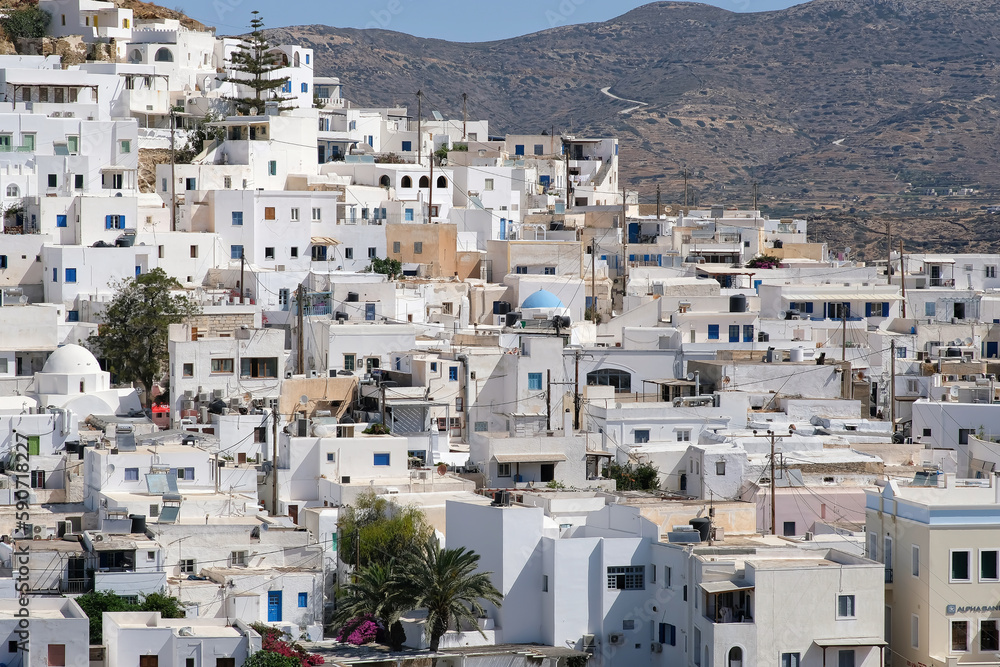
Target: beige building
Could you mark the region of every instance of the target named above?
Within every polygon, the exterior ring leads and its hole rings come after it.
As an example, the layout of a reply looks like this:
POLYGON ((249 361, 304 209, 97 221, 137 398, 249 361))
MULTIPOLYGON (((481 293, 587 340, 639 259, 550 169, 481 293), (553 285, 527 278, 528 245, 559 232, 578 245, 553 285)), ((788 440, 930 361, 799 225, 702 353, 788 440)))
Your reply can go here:
POLYGON ((867 532, 866 555, 885 564, 885 596, 886 638, 891 648, 886 665, 940 667, 956 665, 997 665, 1000 654, 1000 601, 1000 487, 985 480, 956 480, 952 474, 917 473, 913 482, 890 481, 880 489, 867 492, 866 526, 867 532))

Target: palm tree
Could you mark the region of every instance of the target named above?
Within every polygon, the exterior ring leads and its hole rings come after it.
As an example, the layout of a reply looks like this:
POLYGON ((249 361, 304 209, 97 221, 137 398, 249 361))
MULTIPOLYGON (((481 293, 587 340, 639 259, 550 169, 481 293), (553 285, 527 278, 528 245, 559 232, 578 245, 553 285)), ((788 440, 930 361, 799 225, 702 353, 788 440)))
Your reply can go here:
POLYGON ((480 555, 462 548, 454 549, 441 549, 435 537, 431 537, 421 547, 416 557, 408 560, 400 570, 397 585, 401 588, 408 588, 414 596, 416 608, 427 608, 427 629, 430 639, 430 652, 437 652, 441 638, 452 624, 459 630, 463 622, 474 627, 485 636, 478 624, 478 618, 485 613, 480 601, 484 600, 499 607, 504 597, 493 585, 488 572, 477 572, 480 555))
MULTIPOLYGON (((392 629, 404 612, 414 608, 416 602, 410 586, 399 585, 398 566, 394 559, 386 563, 372 562, 357 571, 354 581, 344 585, 333 620, 340 626, 356 618, 369 614, 382 621, 386 629, 392 629)), ((402 640, 396 645, 390 646, 394 650, 401 650, 402 640)), ((393 640, 396 635, 390 633, 391 643, 395 644, 393 640)))

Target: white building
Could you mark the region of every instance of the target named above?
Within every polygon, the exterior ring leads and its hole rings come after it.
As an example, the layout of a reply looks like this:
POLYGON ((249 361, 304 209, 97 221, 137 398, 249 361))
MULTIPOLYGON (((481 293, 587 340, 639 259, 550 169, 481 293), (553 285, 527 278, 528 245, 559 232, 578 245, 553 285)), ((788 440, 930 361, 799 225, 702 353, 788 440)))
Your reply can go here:
POLYGON ((103 643, 107 648, 106 664, 110 667, 123 667, 138 664, 148 667, 219 667, 240 665, 251 655, 261 648, 261 636, 242 619, 230 621, 224 618, 196 618, 164 619, 159 612, 105 612, 103 616, 103 643))

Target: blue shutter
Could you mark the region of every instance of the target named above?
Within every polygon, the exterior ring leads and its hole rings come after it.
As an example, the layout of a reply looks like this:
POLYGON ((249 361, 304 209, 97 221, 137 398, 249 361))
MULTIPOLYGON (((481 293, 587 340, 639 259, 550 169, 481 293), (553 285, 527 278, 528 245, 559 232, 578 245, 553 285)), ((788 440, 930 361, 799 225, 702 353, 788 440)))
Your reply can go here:
POLYGON ((112 224, 113 226, 112 220, 112 216, 110 215, 106 215, 106 229, 112 229, 112 224))
POLYGON ((889 315, 889 308, 890 304, 887 302, 883 302, 882 305, 882 316, 884 317, 888 317, 889 315))
POLYGON ((867 301, 866 306, 866 317, 872 317, 872 303, 867 301))
POLYGON ((709 340, 718 340, 720 335, 720 325, 716 324, 708 324, 708 336, 709 340))

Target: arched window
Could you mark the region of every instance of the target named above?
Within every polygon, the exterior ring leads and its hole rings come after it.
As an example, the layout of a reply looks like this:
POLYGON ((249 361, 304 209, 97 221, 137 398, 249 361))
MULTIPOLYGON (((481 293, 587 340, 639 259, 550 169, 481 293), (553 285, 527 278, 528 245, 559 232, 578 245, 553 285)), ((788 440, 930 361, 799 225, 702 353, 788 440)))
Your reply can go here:
POLYGON ((408 176, 404 176, 401 181, 401 188, 412 188, 412 179, 408 176))
POLYGON ((141 51, 138 49, 133 49, 129 55, 128 61, 131 63, 141 63, 143 59, 141 51))
POLYGON ((439 189, 443 189, 447 188, 447 179, 443 176, 438 176, 436 183, 436 187, 439 189))
POLYGON ((165 47, 161 47, 156 53, 154 59, 157 62, 173 62, 174 58, 171 51, 165 47))
POLYGON ((297 52, 295 52, 293 57, 294 67, 298 68, 299 66, 300 68, 300 54, 297 52))
POLYGON ((429 188, 430 186, 429 178, 426 176, 422 176, 419 181, 419 188, 429 188))
POLYGON ((743 650, 739 647, 734 647, 730 649, 728 659, 728 667, 742 667, 743 661, 743 650))
POLYGON ((16 198, 20 196, 19 187, 15 184, 9 184, 6 190, 6 196, 10 198, 16 198))
POLYGON ((380 186, 387 188, 391 187, 391 178, 387 175, 383 175, 380 179, 380 186))
POLYGON ((590 386, 614 386, 616 393, 631 393, 631 374, 627 371, 616 369, 601 369, 587 373, 587 384, 590 386))

